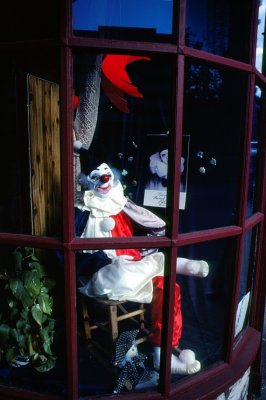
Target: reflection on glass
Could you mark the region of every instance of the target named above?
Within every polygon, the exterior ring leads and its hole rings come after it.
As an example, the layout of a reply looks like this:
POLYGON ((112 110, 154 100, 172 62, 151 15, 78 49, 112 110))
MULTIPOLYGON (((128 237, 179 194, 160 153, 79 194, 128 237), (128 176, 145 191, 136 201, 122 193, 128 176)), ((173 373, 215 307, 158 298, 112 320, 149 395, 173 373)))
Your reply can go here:
MULTIPOLYGON (((196 358, 201 364, 202 369, 216 362, 222 361, 225 356, 225 343, 227 335, 227 325, 229 309, 232 297, 230 286, 233 269, 235 253, 235 242, 232 239, 220 240, 179 248, 178 257, 184 257, 190 260, 204 260, 208 265, 209 272, 202 277, 198 276, 185 276, 181 274, 177 273, 177 282, 181 289, 182 319, 183 319, 182 334, 179 344, 179 349, 192 349, 195 354, 196 358)), ((181 379, 181 375, 176 375, 172 377, 173 382, 181 379)))
POLYGON ((266 6, 266 0, 260 0, 259 10, 258 21, 257 40, 256 55, 256 68, 261 72, 262 72, 263 64, 264 42, 264 34, 265 26, 266 6))
POLYGON ((256 192, 259 188, 257 183, 258 179, 258 169, 259 147, 259 143, 261 124, 262 108, 262 99, 263 93, 257 85, 255 88, 254 105, 253 120, 252 133, 250 161, 249 181, 248 186, 248 200, 246 216, 249 217, 257 210, 257 203, 256 205, 257 194, 256 192))
POLYGON ((0 248, 0 292, 1 296, 0 315, 0 344, 1 358, 0 362, 1 384, 51 394, 58 394, 58 388, 61 387, 60 391, 63 396, 66 390, 65 347, 62 333, 65 329, 63 291, 60 286, 62 275, 59 270, 59 265, 53 252, 25 247, 12 248, 11 246, 0 248))
POLYGON ((75 35, 82 36, 94 36, 120 39, 145 40, 159 40, 166 41, 172 34, 173 1, 157 0, 147 0, 144 2, 140 0, 133 1, 125 0, 77 0, 73 2, 72 13, 72 22, 75 35))
MULTIPOLYGON (((174 65, 169 60, 142 56, 120 55, 107 54, 103 56, 80 53, 75 55, 74 64, 74 91, 76 99, 73 116, 74 120, 75 142, 76 235, 84 238, 147 235, 164 235, 168 180, 168 154, 170 130, 173 112, 173 105, 171 95, 174 85, 174 65)), ((181 169, 183 178, 181 190, 185 198, 189 140, 188 136, 184 141, 184 151, 181 169)))
POLYGON ((238 299, 238 304, 235 325, 235 337, 248 325, 249 321, 250 305, 252 298, 253 283, 255 266, 256 258, 256 252, 258 235, 257 234, 257 229, 255 229, 246 233, 244 237, 244 243, 242 263, 240 275, 240 283, 238 299))
POLYGON ((184 106, 184 135, 189 135, 190 139, 186 197, 186 208, 180 211, 179 221, 180 219, 179 230, 183 232, 212 228, 220 226, 235 224, 237 219, 236 214, 240 182, 244 125, 245 96, 246 82, 244 77, 231 71, 224 71, 217 68, 211 68, 205 65, 188 63, 186 71, 184 106))
POLYGON ((244 61, 248 61, 248 53, 250 21, 251 10, 247 8, 240 13, 237 1, 226 0, 212 1, 206 1, 188 0, 186 4, 186 45, 197 49, 220 55, 226 57, 238 59, 244 61))

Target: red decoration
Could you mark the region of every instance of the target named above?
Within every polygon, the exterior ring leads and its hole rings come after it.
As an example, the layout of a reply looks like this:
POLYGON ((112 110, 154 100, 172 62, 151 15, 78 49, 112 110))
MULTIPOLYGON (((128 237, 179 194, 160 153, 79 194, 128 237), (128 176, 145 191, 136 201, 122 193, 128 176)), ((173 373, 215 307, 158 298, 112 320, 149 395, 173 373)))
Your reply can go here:
POLYGON ((142 98, 143 96, 133 84, 126 71, 127 64, 140 60, 150 60, 150 57, 140 56, 118 55, 113 55, 107 54, 102 63, 102 71, 107 79, 114 85, 122 91, 130 95, 135 97, 142 98))
POLYGON ((79 100, 78 96, 74 95, 73 98, 73 110, 75 110, 77 108, 79 100))

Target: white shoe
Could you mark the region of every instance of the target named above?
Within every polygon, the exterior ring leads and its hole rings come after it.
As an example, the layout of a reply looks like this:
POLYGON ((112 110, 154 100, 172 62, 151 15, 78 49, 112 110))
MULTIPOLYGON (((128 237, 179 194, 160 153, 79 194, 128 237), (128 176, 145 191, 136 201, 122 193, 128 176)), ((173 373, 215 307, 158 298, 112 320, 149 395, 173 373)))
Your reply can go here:
MULTIPOLYGON (((182 351, 181 352, 179 356, 172 354, 171 361, 171 374, 175 374, 188 375, 196 373, 200 371, 201 367, 201 365, 199 361, 195 359, 195 353, 191 350, 187 349, 182 351)), ((153 355, 154 369, 158 371, 160 367, 160 359, 161 349, 160 347, 156 347, 155 346, 153 355)))

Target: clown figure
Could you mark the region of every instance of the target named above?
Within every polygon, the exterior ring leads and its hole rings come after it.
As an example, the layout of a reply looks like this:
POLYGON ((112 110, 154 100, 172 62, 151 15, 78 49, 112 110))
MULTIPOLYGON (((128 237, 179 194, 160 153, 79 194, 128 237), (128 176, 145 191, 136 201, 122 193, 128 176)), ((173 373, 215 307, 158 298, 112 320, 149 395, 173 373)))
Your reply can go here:
MULTIPOLYGON (((154 368, 159 371, 160 363, 162 320, 162 311, 164 272, 164 253, 154 249, 142 251, 138 249, 108 249, 106 250, 84 250, 77 262, 77 269, 80 280, 80 292, 90 297, 104 296, 112 300, 131 301, 151 304, 151 329, 149 338, 154 350, 153 355, 154 368)), ((83 199, 76 204, 76 235, 86 238, 134 237, 134 229, 140 229, 147 234, 157 236, 164 235, 165 222, 147 209, 139 206, 124 196, 123 189, 115 170, 102 160, 91 160, 88 150, 84 149, 80 142, 75 142, 75 148, 79 150, 81 166, 80 182, 85 190, 83 199)), ((201 367, 200 362, 195 359, 195 355, 193 351, 186 349, 177 356, 173 354, 171 361, 171 373, 184 375, 198 372, 201 367)), ((176 267, 176 273, 190 276, 207 277, 209 270, 208 262, 202 260, 198 261, 181 258, 177 258, 176 267)), ((182 316, 181 311, 180 288, 176 282, 175 289, 173 348, 178 346, 182 330, 182 316)))

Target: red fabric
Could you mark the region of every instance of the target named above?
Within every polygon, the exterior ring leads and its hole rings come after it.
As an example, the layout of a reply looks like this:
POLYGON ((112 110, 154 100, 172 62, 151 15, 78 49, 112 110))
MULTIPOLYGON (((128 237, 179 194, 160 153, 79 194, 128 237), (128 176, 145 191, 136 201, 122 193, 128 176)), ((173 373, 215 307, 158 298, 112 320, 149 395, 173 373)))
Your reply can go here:
POLYGON ((79 100, 78 96, 74 95, 73 96, 73 110, 75 110, 77 108, 79 100))
POLYGON ((143 96, 138 90, 136 86, 134 86, 125 69, 127 64, 135 61, 142 60, 150 60, 150 57, 140 56, 119 55, 109 54, 103 59, 102 66, 102 70, 107 79, 108 79, 116 86, 124 92, 132 96, 142 98, 143 96))
MULTIPOLYGON (((133 228, 132 223, 128 216, 125 213, 121 212, 119 214, 111 216, 115 221, 115 226, 113 230, 112 231, 112 237, 132 237, 133 235, 133 228)), ((122 255, 126 255, 133 256, 135 261, 137 261, 141 259, 140 251, 137 249, 117 249, 116 252, 118 256, 122 255)))
MULTIPOLYGON (((153 299, 151 305, 151 332, 149 336, 150 341, 153 346, 161 346, 162 318, 163 291, 164 287, 164 276, 156 276, 153 280, 153 299)), ((173 347, 178 346, 182 331, 181 297, 179 285, 176 282, 175 289, 174 316, 174 320, 172 344, 173 347)), ((133 227, 130 218, 125 213, 121 212, 118 214, 111 217, 115 220, 115 226, 111 233, 113 237, 133 237, 133 227)), ((129 255, 134 257, 134 260, 140 260, 141 256, 138 249, 118 249, 116 251, 117 255, 129 255)))
MULTIPOLYGON (((161 346, 162 319, 163 290, 164 284, 164 277, 158 276, 153 279, 153 290, 154 288, 153 296, 153 300, 151 304, 151 332, 149 336, 150 341, 153 346, 161 346)), ((176 282, 175 289, 174 317, 172 345, 173 347, 178 346, 179 342, 182 332, 182 323, 181 304, 181 300, 180 287, 176 282)))
POLYGON ((119 110, 124 113, 129 113, 129 110, 127 100, 125 99, 125 95, 123 91, 116 86, 102 74, 101 83, 103 88, 106 95, 114 106, 119 110))

